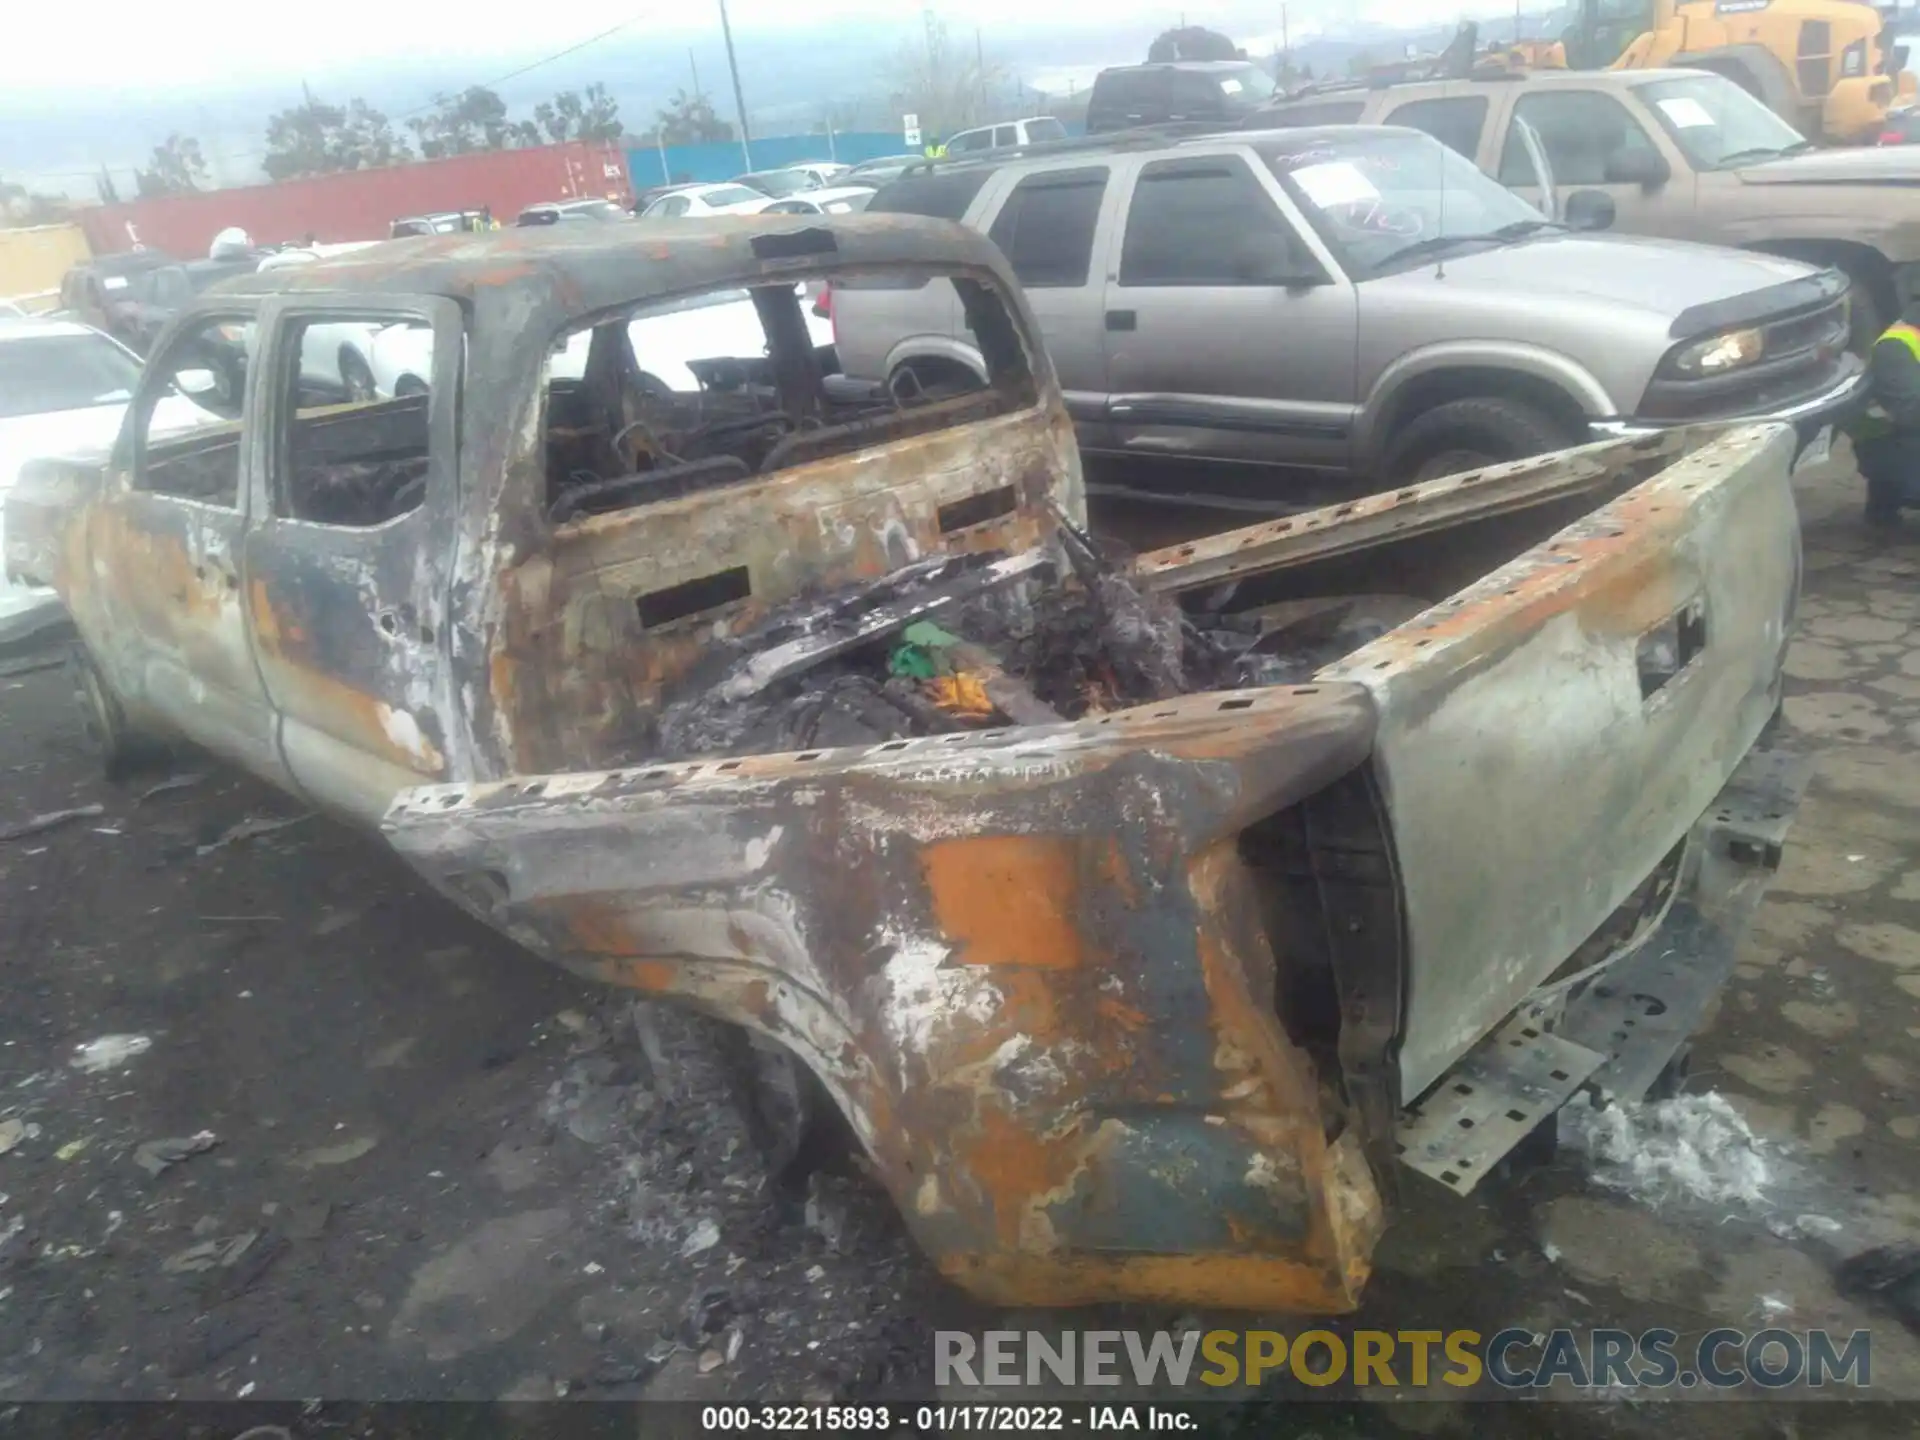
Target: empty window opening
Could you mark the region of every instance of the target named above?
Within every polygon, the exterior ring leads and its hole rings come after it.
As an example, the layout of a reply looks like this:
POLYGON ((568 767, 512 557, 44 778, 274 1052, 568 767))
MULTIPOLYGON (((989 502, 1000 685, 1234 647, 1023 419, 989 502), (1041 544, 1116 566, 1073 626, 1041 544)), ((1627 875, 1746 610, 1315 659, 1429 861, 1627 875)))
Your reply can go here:
POLYGON ((942 533, 949 533, 991 521, 1014 513, 1018 503, 1016 490, 1010 485, 976 494, 940 507, 937 513, 938 525, 942 533))
POLYGON ((138 489, 231 509, 239 508, 243 417, 249 368, 254 352, 255 326, 242 317, 207 317, 176 337, 150 365, 165 381, 145 394, 137 423, 138 451, 135 484, 138 489))
MULTIPOLYGON (((1011 308, 990 281, 918 268, 833 272, 830 245, 822 273, 747 287, 718 289, 597 317, 558 339, 547 365, 545 410, 549 516, 556 524, 665 502, 1025 408, 1038 400, 1027 353, 1011 308), (924 310, 968 339, 980 363, 922 359, 883 371, 899 317, 924 310), (847 363, 850 354, 870 363, 858 369, 847 363)), ((785 243, 832 234, 821 231, 778 237, 785 243)))
POLYGON ((636 602, 642 626, 651 629, 748 598, 752 592, 750 576, 746 567, 735 567, 640 596, 636 602))
POLYGON ((415 511, 425 500, 430 468, 429 391, 433 373, 433 331, 428 322, 410 317, 327 318, 291 320, 281 355, 282 433, 276 448, 275 512, 283 518, 348 527, 374 527, 415 511))

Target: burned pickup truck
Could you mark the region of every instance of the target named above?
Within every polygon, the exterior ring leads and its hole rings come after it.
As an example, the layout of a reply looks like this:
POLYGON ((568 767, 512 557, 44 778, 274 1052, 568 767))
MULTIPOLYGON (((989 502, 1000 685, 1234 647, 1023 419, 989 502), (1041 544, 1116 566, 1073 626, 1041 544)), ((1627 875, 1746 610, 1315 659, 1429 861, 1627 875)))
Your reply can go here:
POLYGON ((887 217, 730 220, 432 237, 236 281, 196 302, 160 339, 113 455, 29 466, 6 510, 8 571, 59 590, 82 637, 75 668, 89 724, 116 755, 146 736, 185 737, 385 836, 442 891, 544 958, 735 1022, 839 1110, 925 1249, 963 1286, 1003 1301, 1165 1300, 1335 1312, 1355 1306, 1391 1197, 1403 1187, 1466 1189, 1584 1085, 1627 1099, 1647 1093, 1701 1016, 1775 864, 1800 783, 1794 762, 1767 749, 1801 565, 1787 428, 1660 434, 1450 477, 1134 557, 1090 538, 1072 424, 1007 263, 986 238, 942 221, 887 217), (818 286, 941 287, 988 361, 982 383, 876 390, 844 378, 806 312, 818 286), (420 392, 360 402, 303 390, 304 329, 343 321, 421 328, 431 376, 420 392), (152 416, 176 382, 200 395, 208 423, 162 434, 152 416))

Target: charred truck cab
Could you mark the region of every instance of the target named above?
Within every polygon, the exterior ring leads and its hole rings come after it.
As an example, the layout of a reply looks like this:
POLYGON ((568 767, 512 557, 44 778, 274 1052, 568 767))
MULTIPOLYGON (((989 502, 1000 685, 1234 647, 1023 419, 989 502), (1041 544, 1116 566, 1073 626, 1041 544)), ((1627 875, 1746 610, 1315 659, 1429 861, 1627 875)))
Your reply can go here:
POLYGON ((441 890, 534 952, 586 975, 699 1007, 797 1058, 844 1115, 923 1246, 961 1285, 1002 1302, 1160 1301, 1338 1312, 1355 1306, 1404 1167, 1463 1192, 1581 1087, 1639 1097, 1699 1022, 1779 856, 1802 767, 1765 747, 1800 577, 1789 428, 1667 432, 1455 476, 1135 557, 1090 540, 1071 421, 1006 261, 982 236, 937 220, 717 220, 425 238, 232 283, 163 335, 115 455, 32 466, 8 502, 8 571, 59 590, 80 629, 82 698, 108 745, 182 734, 385 836, 441 890), (988 360, 988 378, 886 391, 836 373, 830 293, 856 286, 939 287, 988 360), (341 398, 307 372, 308 326, 400 332, 430 382, 341 398), (205 424, 163 434, 150 418, 169 389, 205 396, 205 424))

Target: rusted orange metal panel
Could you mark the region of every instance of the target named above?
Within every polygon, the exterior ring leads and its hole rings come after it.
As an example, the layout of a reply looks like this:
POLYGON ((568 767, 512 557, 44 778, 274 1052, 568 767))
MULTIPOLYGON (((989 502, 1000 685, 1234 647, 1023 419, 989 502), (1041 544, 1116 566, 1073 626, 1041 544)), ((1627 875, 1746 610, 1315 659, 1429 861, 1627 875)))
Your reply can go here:
POLYGON ((1330 1142, 1322 1125, 1315 1065, 1286 1035, 1258 882, 1235 842, 1240 831, 1361 764, 1371 740, 1371 709, 1358 686, 1325 686, 1240 697, 1196 696, 1034 733, 939 736, 884 748, 714 761, 421 794, 389 819, 414 862, 525 945, 587 975, 688 1001, 771 1036, 803 1058, 841 1104, 920 1241, 949 1275, 983 1296, 1009 1303, 1067 1304, 1101 1297, 1342 1312, 1355 1304, 1382 1216, 1378 1193, 1351 1135, 1330 1142))

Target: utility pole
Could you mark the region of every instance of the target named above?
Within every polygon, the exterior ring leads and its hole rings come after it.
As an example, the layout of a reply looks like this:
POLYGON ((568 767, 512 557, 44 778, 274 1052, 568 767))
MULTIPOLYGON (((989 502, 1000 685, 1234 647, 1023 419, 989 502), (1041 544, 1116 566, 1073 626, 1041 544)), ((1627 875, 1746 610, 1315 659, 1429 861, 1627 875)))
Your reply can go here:
POLYGON ((937 113, 938 108, 945 105, 941 95, 942 83, 939 62, 937 58, 936 31, 937 21, 931 6, 923 6, 923 22, 925 33, 927 65, 927 94, 924 102, 928 107, 928 112, 921 117, 924 130, 933 132, 935 140, 941 139, 941 126, 951 126, 951 118, 937 113))
POLYGON ((975 118, 977 123, 986 119, 986 83, 983 45, 980 27, 976 26, 976 67, 975 86, 978 110, 975 118))
POLYGON ((693 85, 693 95, 696 100, 700 97, 701 93, 700 83, 698 78, 697 63, 693 49, 689 47, 689 62, 693 85))
POLYGON ((746 169, 751 172, 753 166, 750 149, 750 133, 725 0, 719 0, 719 9, 740 130, 741 146, 746 169))

